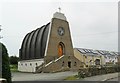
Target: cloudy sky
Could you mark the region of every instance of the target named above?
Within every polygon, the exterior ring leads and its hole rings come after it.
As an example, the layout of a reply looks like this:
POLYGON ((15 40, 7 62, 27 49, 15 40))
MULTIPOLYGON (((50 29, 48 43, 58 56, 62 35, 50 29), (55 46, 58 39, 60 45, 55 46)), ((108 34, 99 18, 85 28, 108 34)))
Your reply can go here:
POLYGON ((3 29, 0 33, 3 37, 0 41, 1 41, 5 44, 8 49, 9 55, 16 55, 18 56, 20 46, 25 35, 29 32, 41 26, 50 22, 53 15, 57 10, 58 12, 58 7, 61 7, 61 12, 65 14, 69 23, 72 37, 73 46, 79 48, 86 48, 103 50, 116 51, 118 50, 118 1, 116 0, 69 0, 62 1, 58 0, 48 0, 44 1, 34 0, 21 0, 17 1, 13 0, 5 0, 3 1, 1 0, 0 5, 0 25, 2 25, 1 29, 3 29))

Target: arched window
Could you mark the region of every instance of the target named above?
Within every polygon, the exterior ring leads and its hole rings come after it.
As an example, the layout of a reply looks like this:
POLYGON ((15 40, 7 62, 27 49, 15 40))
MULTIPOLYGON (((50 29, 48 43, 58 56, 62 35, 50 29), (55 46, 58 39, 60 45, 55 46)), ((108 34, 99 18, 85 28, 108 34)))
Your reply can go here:
POLYGON ((60 57, 65 54, 65 46, 61 41, 58 46, 58 56, 60 57))

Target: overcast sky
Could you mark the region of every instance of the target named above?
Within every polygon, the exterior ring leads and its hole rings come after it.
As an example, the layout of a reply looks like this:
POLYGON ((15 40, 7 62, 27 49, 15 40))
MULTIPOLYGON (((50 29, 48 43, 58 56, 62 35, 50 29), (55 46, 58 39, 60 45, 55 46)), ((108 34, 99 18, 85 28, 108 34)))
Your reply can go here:
POLYGON ((8 49, 9 55, 17 55, 18 57, 19 49, 21 46, 23 39, 27 33, 42 26, 42 25, 46 24, 51 21, 51 19, 53 15, 57 10, 58 12, 58 7, 61 7, 61 12, 65 14, 69 23, 71 34, 72 38, 73 46, 79 48, 87 48, 101 50, 117 51, 118 49, 118 4, 117 0, 72 0, 74 1, 70 0, 71 1, 66 0, 61 2, 60 0, 49 0, 45 1, 31 0, 20 0, 19 2, 14 0, 8 1, 10 0, 5 0, 1 2, 0 3, 0 25, 2 25, 2 27, 0 28, 4 29, 0 33, 3 37, 0 41, 1 41, 5 44, 8 49))

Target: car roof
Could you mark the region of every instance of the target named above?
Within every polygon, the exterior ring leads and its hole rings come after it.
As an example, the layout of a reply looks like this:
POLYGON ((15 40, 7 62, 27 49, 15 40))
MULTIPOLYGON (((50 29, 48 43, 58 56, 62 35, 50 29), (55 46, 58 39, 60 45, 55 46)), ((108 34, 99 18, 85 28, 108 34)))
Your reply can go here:
POLYGON ((0 77, 0 81, 5 80, 7 79, 1 78, 0 77))

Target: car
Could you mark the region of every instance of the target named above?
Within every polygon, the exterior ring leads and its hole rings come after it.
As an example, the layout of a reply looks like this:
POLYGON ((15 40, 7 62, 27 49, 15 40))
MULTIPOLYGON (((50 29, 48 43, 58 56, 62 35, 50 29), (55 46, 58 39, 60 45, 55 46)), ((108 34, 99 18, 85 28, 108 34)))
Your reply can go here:
POLYGON ((7 83, 7 80, 3 78, 0 78, 0 83, 7 83))

